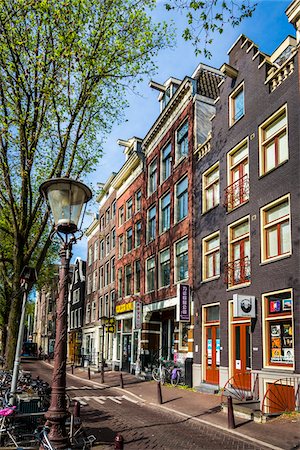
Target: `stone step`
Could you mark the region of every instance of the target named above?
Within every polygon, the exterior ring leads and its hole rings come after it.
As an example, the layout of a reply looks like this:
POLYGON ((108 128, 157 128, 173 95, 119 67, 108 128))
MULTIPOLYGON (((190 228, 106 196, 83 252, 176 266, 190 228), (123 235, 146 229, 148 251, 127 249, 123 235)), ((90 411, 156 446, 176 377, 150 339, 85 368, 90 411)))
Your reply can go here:
POLYGON ((204 393, 213 394, 217 394, 219 391, 219 386, 214 384, 205 383, 201 383, 200 385, 193 387, 198 391, 204 393))

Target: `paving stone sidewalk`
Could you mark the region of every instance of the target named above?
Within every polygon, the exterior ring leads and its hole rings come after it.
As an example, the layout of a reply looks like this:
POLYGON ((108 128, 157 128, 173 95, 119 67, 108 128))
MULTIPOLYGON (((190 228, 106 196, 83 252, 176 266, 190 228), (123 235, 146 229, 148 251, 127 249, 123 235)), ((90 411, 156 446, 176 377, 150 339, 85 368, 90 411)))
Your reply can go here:
MULTIPOLYGON (((227 415, 220 410, 220 405, 221 397, 217 395, 213 395, 196 392, 178 387, 162 386, 162 392, 163 404, 158 406, 157 383, 153 381, 144 381, 140 380, 134 376, 123 372, 122 374, 124 386, 124 391, 147 403, 151 407, 156 407, 192 420, 204 422, 219 429, 228 431, 227 422, 227 415)), ((246 437, 254 442, 260 441, 266 444, 269 448, 278 449, 293 450, 300 449, 300 413, 277 418, 264 424, 255 423, 244 419, 235 418, 236 426, 235 430, 230 430, 234 435, 246 437)), ((120 372, 106 371, 104 380, 106 385, 120 390, 120 372)), ((78 368, 74 368, 74 376, 81 378, 88 381, 88 373, 86 369, 78 368)), ((101 374, 91 370, 91 382, 97 383, 101 383, 101 374)), ((104 449, 104 446, 99 446, 94 449, 104 449)), ((71 368, 68 366, 68 374, 71 374, 71 368)))

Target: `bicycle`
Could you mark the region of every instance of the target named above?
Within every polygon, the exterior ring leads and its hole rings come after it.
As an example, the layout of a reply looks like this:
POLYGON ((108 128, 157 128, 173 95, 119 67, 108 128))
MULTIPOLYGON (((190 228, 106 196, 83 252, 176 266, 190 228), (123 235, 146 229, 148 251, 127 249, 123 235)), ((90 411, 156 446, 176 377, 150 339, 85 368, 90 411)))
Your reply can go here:
POLYGON ((50 430, 50 428, 44 425, 45 426, 38 427, 35 431, 34 435, 37 442, 38 443, 46 450, 56 450, 54 446, 51 443, 48 437, 48 434, 50 430))
POLYGON ((165 359, 161 358, 159 360, 159 366, 154 368, 152 371, 152 376, 155 381, 160 382, 163 384, 166 382, 171 381, 172 368, 173 362, 171 361, 163 360, 165 359))

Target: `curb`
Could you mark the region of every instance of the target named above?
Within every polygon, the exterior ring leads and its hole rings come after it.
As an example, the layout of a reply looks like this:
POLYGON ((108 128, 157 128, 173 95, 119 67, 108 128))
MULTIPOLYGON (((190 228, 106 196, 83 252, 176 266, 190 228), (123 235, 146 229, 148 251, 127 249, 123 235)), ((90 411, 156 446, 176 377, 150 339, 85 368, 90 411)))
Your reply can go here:
MULTIPOLYGON (((208 426, 213 427, 219 430, 233 435, 242 439, 242 440, 246 440, 270 449, 275 450, 285 450, 284 448, 275 446, 266 442, 247 435, 241 433, 237 431, 230 429, 224 427, 205 420, 187 414, 159 404, 148 402, 144 399, 124 388, 123 389, 117 386, 110 386, 106 384, 102 384, 95 381, 89 380, 76 375, 67 373, 66 375, 71 377, 88 383, 92 385, 106 388, 115 389, 124 393, 128 394, 142 402, 152 407, 158 408, 188 419, 201 423, 208 426)), ((45 364, 52 366, 50 363, 45 362, 45 364)))

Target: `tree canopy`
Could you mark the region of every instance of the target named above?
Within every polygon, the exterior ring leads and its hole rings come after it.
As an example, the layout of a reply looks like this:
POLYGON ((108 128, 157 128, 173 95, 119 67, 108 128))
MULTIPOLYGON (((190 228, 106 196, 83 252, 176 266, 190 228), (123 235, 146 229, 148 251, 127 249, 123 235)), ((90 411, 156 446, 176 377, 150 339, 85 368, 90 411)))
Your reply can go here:
POLYGON ((134 87, 144 75, 149 76, 155 67, 154 58, 160 49, 170 45, 172 35, 165 23, 153 24, 148 11, 155 6, 155 1, 148 0, 1 0, 0 5, 0 239, 0 288, 2 315, 8 315, 8 333, 7 362, 11 366, 15 341, 20 310, 19 280, 20 272, 25 265, 35 266, 39 272, 44 262, 51 243, 49 238, 51 227, 48 222, 49 214, 43 205, 38 188, 41 182, 49 178, 65 176, 77 179, 92 171, 102 152, 102 142, 114 122, 121 120, 126 104, 126 86, 134 87))

